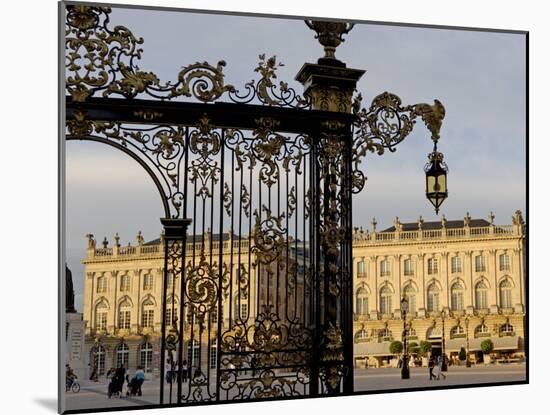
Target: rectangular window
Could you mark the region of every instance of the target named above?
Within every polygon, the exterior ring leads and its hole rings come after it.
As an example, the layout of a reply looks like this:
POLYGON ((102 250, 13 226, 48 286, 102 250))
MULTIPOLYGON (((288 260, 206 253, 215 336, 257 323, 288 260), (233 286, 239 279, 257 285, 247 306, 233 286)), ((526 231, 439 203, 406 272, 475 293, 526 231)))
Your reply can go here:
POLYGON ((451 258, 451 272, 453 273, 457 273, 462 272, 462 268, 461 259, 457 256, 451 258))
POLYGON ((406 276, 410 276, 414 275, 414 264, 412 260, 410 259, 406 259, 404 262, 404 275, 406 276))
POLYGON ((366 275, 366 266, 365 261, 361 261, 357 263, 357 273, 358 277, 365 277, 366 275))
POLYGON ((97 281, 97 293, 105 293, 107 290, 107 281, 105 277, 99 277, 97 281))
POLYGON ((433 258, 429 259, 428 260, 428 274, 437 274, 438 272, 438 260, 433 258))
POLYGON ((120 292, 121 291, 129 291, 130 289, 130 277, 127 275, 123 275, 121 278, 120 292))
POLYGON ((388 260, 383 260, 380 264, 380 275, 383 276, 389 276, 390 274, 390 265, 388 260))
POLYGON ((153 275, 149 274, 146 274, 144 277, 143 286, 143 290, 152 290, 153 288, 153 275))
POLYGON ((510 270, 510 258, 508 255, 504 254, 502 255, 500 255, 499 260, 500 269, 501 271, 505 271, 510 270))
POLYGON ((485 262, 485 258, 481 255, 475 257, 475 268, 476 272, 484 272, 486 271, 485 262))

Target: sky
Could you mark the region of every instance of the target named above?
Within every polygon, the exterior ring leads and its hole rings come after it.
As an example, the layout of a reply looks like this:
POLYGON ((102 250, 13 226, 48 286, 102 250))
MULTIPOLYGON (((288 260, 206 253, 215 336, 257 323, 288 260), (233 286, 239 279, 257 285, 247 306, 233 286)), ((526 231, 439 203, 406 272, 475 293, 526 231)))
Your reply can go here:
MULTIPOLYGON (((448 220, 462 219, 468 211, 473 218, 486 218, 491 210, 498 224, 509 224, 515 209, 526 210, 526 152, 525 37, 519 34, 358 24, 345 37, 346 41, 337 49, 336 56, 350 67, 367 70, 357 87, 366 107, 378 93, 389 91, 400 96, 404 105, 440 100, 446 108, 439 146, 449 167, 448 183, 449 197, 442 205, 441 212, 448 220)), ((154 71, 163 81, 173 80, 183 65, 205 60, 214 65, 221 59, 226 60, 225 81, 238 88, 258 76, 255 72, 259 54, 275 55, 286 65, 278 70, 278 79, 286 81, 299 92, 303 89, 293 79, 304 62, 315 62, 322 54, 322 48, 314 38, 314 33, 300 20, 122 9, 113 8, 110 19, 113 25, 122 24, 145 39, 143 56, 139 63, 140 70, 154 71)), ((73 272, 77 309, 82 309, 83 268, 81 261, 85 256, 87 232, 94 234, 98 243, 106 236, 112 245, 114 233, 119 232, 122 244, 133 243, 139 229, 147 240, 157 238, 161 230, 160 221, 163 211, 156 188, 140 166, 124 154, 97 143, 71 141, 66 143, 66 228, 67 262, 73 272)), ((439 219, 425 196, 423 167, 432 148, 429 132, 419 119, 413 131, 395 152, 368 156, 361 166, 368 179, 364 190, 353 199, 354 225, 368 228, 372 217, 376 217, 379 230, 389 226, 397 215, 403 223, 415 221, 421 214, 426 221, 439 219)))

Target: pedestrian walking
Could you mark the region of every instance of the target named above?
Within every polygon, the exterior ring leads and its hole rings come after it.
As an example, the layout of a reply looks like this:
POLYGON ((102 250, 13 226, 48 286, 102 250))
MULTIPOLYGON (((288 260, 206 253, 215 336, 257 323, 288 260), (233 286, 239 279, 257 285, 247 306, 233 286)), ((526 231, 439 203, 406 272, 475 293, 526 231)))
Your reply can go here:
POLYGON ((179 361, 175 361, 173 367, 173 375, 172 380, 177 382, 178 384, 180 381, 180 375, 179 368, 180 366, 179 361))
POLYGON ((256 372, 258 364, 258 360, 256 356, 253 356, 251 360, 252 376, 254 377, 256 376, 256 372))
POLYGON ((98 382, 98 370, 97 365, 94 365, 92 371, 91 375, 90 376, 90 380, 96 382, 98 382))
POLYGON ((436 379, 436 377, 433 372, 435 363, 434 361, 434 357, 432 356, 431 355, 428 361, 429 376, 429 380, 436 379))
POLYGON ((182 382, 185 383, 187 382, 189 368, 186 360, 183 360, 182 363, 181 368, 182 378, 182 382))
POLYGON ((442 378, 445 379, 446 379, 446 374, 445 376, 442 372, 443 362, 444 362, 444 358, 441 354, 438 358, 437 363, 438 370, 437 375, 437 380, 440 380, 440 376, 444 377, 442 378))
POLYGON ((165 379, 168 384, 171 384, 172 382, 172 363, 170 358, 169 356, 166 360, 165 371, 165 379))
POLYGON ((124 367, 124 364, 121 364, 119 368, 116 369, 115 376, 115 380, 116 390, 119 394, 120 399, 121 398, 123 397, 122 392, 123 387, 126 375, 126 371, 124 367))

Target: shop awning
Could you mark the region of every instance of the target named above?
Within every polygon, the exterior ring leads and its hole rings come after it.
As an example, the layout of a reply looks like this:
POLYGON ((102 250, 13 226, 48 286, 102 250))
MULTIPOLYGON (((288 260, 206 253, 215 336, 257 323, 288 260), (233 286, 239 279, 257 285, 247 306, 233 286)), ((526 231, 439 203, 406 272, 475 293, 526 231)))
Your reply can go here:
POLYGON ((467 348, 471 351, 481 351, 481 342, 486 339, 491 339, 494 345, 494 350, 514 350, 519 348, 519 338, 516 336, 505 336, 503 337, 489 337, 471 338, 468 342, 468 348, 467 345, 466 338, 449 339, 445 341, 445 348, 446 352, 450 352, 459 351, 461 347, 467 348))
POLYGON ((503 336, 505 337, 492 338, 494 345, 494 350, 514 350, 519 348, 519 337, 517 336, 503 336))
POLYGON ((358 343, 354 344, 354 357, 367 356, 389 356, 393 354, 389 350, 390 342, 369 342, 365 343, 358 343))

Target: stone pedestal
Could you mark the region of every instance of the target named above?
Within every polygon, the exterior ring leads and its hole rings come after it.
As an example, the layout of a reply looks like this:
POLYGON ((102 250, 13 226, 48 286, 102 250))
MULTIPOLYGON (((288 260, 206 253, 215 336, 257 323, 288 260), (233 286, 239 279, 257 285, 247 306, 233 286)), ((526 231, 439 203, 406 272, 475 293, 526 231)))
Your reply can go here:
POLYGON ((88 373, 88 367, 85 361, 87 360, 85 354, 84 342, 85 334, 85 325, 82 317, 82 313, 66 313, 66 349, 65 363, 70 365, 79 379, 85 379, 88 373))

